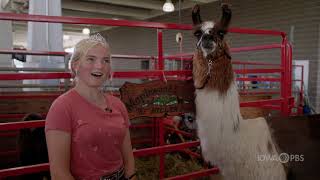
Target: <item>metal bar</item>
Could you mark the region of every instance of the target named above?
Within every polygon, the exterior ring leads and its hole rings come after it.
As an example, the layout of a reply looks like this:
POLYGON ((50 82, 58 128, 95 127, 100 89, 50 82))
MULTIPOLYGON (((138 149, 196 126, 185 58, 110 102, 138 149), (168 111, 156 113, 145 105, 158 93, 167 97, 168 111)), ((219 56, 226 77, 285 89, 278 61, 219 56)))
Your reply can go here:
POLYGON ((51 79, 66 78, 70 78, 72 77, 70 73, 62 72, 58 72, 54 73, 6 73, 0 74, 0 80, 19 80, 36 79, 51 79))
MULTIPOLYGON (((269 49, 277 49, 282 47, 282 45, 280 44, 268 44, 266 45, 249 46, 244 47, 234 48, 230 48, 230 52, 236 53, 238 52, 249 51, 253 51, 269 49)), ((164 56, 166 57, 171 58, 178 57, 182 57, 180 56, 185 57, 193 57, 194 53, 182 53, 178 54, 169 56, 164 56)))
POLYGON ((271 89, 269 90, 274 90, 274 88, 268 88, 269 86, 269 84, 266 84, 258 83, 256 84, 246 84, 241 86, 243 86, 250 87, 248 88, 253 87, 257 87, 257 89, 252 89, 252 91, 259 91, 261 87, 262 90, 263 89, 267 89, 265 90, 271 89))
POLYGON ((213 174, 217 174, 219 173, 219 169, 216 167, 213 168, 204 170, 201 170, 199 171, 186 174, 173 177, 166 178, 165 180, 188 180, 194 178, 206 176, 209 176, 213 174))
POLYGON ((242 102, 240 103, 240 107, 260 107, 265 105, 276 104, 280 103, 284 100, 282 99, 269 99, 271 100, 266 100, 252 101, 242 102))
POLYGON ((0 20, 12 20, 19 21, 40 22, 56 23, 73 24, 83 24, 94 25, 115 26, 136 27, 150 28, 169 29, 189 30, 193 29, 191 25, 181 24, 166 23, 150 22, 139 21, 119 20, 107 19, 93 18, 89 18, 69 17, 55 16, 33 15, 24 14, 4 13, 0 13, 0 20))
POLYGON ((125 55, 115 54, 110 56, 113 58, 117 58, 126 59, 152 59, 155 57, 151 56, 147 56, 135 55, 125 55))
POLYGON ((131 71, 123 72, 125 71, 119 72, 114 72, 114 77, 117 78, 138 78, 155 77, 162 77, 164 72, 164 75, 168 76, 172 76, 176 75, 181 76, 191 76, 192 74, 193 73, 189 70, 185 70, 181 71, 182 70, 174 71, 168 71, 155 70, 151 71, 131 71))
POLYGON ((0 131, 15 130, 17 130, 27 128, 31 128, 44 127, 45 125, 45 120, 37 120, 35 121, 28 121, 16 122, 4 123, 0 123, 0 131))
MULTIPOLYGON (((244 88, 244 91, 247 91, 247 86, 245 86, 245 81, 242 81, 242 84, 244 88)), ((247 78, 248 77, 246 71, 243 75, 243 77, 247 78)), ((245 70, 247 66, 246 64, 243 64, 243 70, 245 70)))
POLYGON ((299 114, 303 114, 304 97, 304 87, 303 89, 304 81, 304 66, 302 66, 301 69, 301 77, 300 92, 299 94, 300 98, 300 105, 302 106, 298 107, 298 112, 299 114))
MULTIPOLYGON (((31 128, 44 127, 45 123, 45 120, 38 120, 34 121, 24 121, 16 122, 0 123, 0 131, 15 130, 17 130, 25 128, 31 128)), ((27 114, 0 114, 0 118, 8 118, 6 117, 15 118, 21 118, 25 116, 27 114)), ((153 125, 151 124, 144 124, 140 125, 131 125, 128 127, 133 128, 142 128, 153 127, 153 125)), ((40 114, 44 117, 46 116, 45 112, 44 114, 40 114)))
POLYGON ((232 64, 237 64, 241 65, 239 64, 254 65, 261 65, 276 66, 280 66, 280 64, 270 63, 266 63, 256 62, 252 62, 254 61, 249 62, 237 60, 232 60, 232 64))
MULTIPOLYGON (((69 54, 65 52, 57 52, 37 51, 18 50, 14 50, 0 49, 0 54, 17 54, 36 55, 48 55, 55 56, 53 55, 60 56, 64 56, 69 54)), ((280 48, 278 44, 274 45, 273 43, 272 45, 254 46, 244 47, 240 47, 243 49, 235 48, 231 48, 231 52, 247 51, 254 50, 261 50, 267 48, 267 49, 272 48, 280 48)), ((169 56, 165 56, 164 58, 170 60, 182 60, 192 60, 193 56, 193 53, 186 53, 182 54, 178 54, 169 56)), ((151 59, 156 58, 158 57, 150 56, 130 55, 118 55, 114 54, 116 55, 112 55, 112 58, 134 59, 151 59)), ((277 65, 279 64, 252 62, 245 62, 233 61, 234 64, 238 64, 242 63, 260 65, 277 65)))
MULTIPOLYGON (((286 39, 284 38, 282 39, 281 56, 281 67, 283 70, 281 74, 281 94, 280 94, 282 99, 283 99, 281 111, 282 115, 287 116, 289 115, 288 108, 289 104, 288 99, 288 94, 287 94, 288 89, 287 84, 288 86, 288 79, 287 77, 289 69, 288 68, 287 56, 287 52, 286 47, 287 47, 286 43, 286 39)), ((291 90, 291 87, 290 88, 291 90)))
MULTIPOLYGON (((0 49, 0 54, 15 54, 32 55, 42 55, 59 56, 63 56, 70 55, 72 54, 62 51, 45 51, 27 50, 18 50, 4 49, 0 49)), ((128 55, 114 54, 110 56, 113 58, 131 59, 151 59, 154 57, 152 56, 134 55, 128 55)))
POLYGON ((279 78, 236 78, 236 80, 241 81, 266 81, 275 82, 279 82, 282 80, 279 78))
MULTIPOLYGON (((5 119, 13 119, 20 118, 20 119, 24 117, 25 117, 26 114, 0 114, 0 118, 5 119)), ((41 116, 46 117, 46 114, 48 113, 41 113, 41 116)))
POLYGON ((43 99, 52 98, 56 98, 62 94, 60 93, 56 93, 58 94, 44 94, 28 95, 0 95, 0 99, 43 99))
POLYGON ((190 133, 189 133, 183 131, 168 127, 165 127, 166 130, 180 134, 184 136, 190 137, 194 137, 194 135, 190 133))
MULTIPOLYGON (((164 178, 165 172, 165 154, 166 153, 163 152, 159 153, 159 178, 162 179, 164 178)), ((159 126, 159 145, 161 146, 165 145, 164 134, 164 124, 162 119, 160 118, 158 118, 159 126)))
MULTIPOLYGON (((176 76, 174 75, 183 76, 191 76, 192 74, 193 73, 189 70, 167 71, 162 71, 156 70, 154 71, 140 71, 114 72, 114 78, 135 78, 156 77, 163 77, 163 75, 168 76, 176 76)), ((6 73, 0 74, 0 80, 16 80, 37 79, 51 79, 68 78, 72 78, 71 73, 63 72, 57 72, 53 73, 20 73, 19 74, 15 73, 6 73)), ((242 70, 238 69, 234 71, 239 74, 254 73, 270 73, 281 72, 281 70, 279 69, 254 69, 242 70)), ((278 81, 277 78, 260 78, 261 81, 278 81)), ((246 80, 250 81, 250 78, 239 78, 239 80, 246 80)), ((259 80, 256 78, 252 78, 252 80, 259 80)))
POLYGON ((264 50, 269 49, 273 49, 280 48, 283 46, 279 44, 272 44, 270 45, 261 45, 257 46, 243 47, 235 48, 231 48, 231 52, 236 52, 251 51, 264 50))
POLYGON ((163 51, 163 34, 161 29, 157 29, 157 34, 158 50, 158 70, 164 70, 164 66, 163 51))
POLYGON ((26 67, 22 68, 6 67, 0 67, 0 71, 39 71, 54 72, 69 72, 69 70, 65 71, 67 70, 60 68, 32 68, 26 67))
MULTIPOLYGON (((166 80, 180 80, 181 81, 190 80, 193 78, 190 76, 185 76, 179 77, 175 76, 169 77, 171 76, 166 76, 166 80)), ((150 77, 149 80, 157 80, 160 78, 154 77, 150 77)), ((163 73, 162 76, 163 78, 163 73)))
MULTIPOLYGON (((175 151, 185 148, 193 147, 195 146, 199 146, 201 142, 197 141, 192 141, 194 142, 190 142, 178 144, 168 145, 151 148, 147 148, 140 150, 134 150, 133 152, 136 157, 152 155, 166 152, 175 151)), ((0 170, 0 177, 2 178, 12 176, 18 176, 20 175, 33 173, 50 170, 49 169, 49 164, 47 163, 43 163, 45 164, 40 164, 28 166, 19 167, 7 169, 4 169, 0 170)), ((217 169, 213 171, 200 172, 201 175, 201 173, 207 175, 209 174, 207 173, 218 172, 218 170, 217 169)), ((195 177, 197 176, 192 176, 195 177)))
POLYGON ((248 74, 253 73, 251 74, 256 73, 278 73, 282 72, 282 69, 281 69, 275 68, 277 69, 235 69, 234 72, 238 74, 248 74))
POLYGON ((184 143, 177 144, 173 144, 161 146, 150 148, 146 148, 139 150, 134 151, 134 155, 137 157, 140 157, 152 155, 156 155, 164 152, 168 152, 175 151, 187 148, 198 146, 200 145, 200 142, 198 141, 193 141, 184 143))
MULTIPOLYGON (((259 65, 276 66, 280 66, 280 64, 273 63, 269 63, 253 62, 251 60, 251 62, 236 60, 232 60, 232 64, 236 64, 239 65, 243 64, 252 65, 259 65)), ((181 56, 177 55, 172 55, 170 56, 164 56, 164 59, 167 60, 177 60, 188 61, 192 61, 193 59, 193 55, 189 55, 190 57, 181 56)))
MULTIPOLYGON (((4 49, 0 49, 0 54, 16 54, 31 55, 42 56, 46 55, 55 56, 64 56, 68 54, 69 53, 58 51, 41 51, 31 50, 33 51, 27 50, 14 50, 4 49)), ((0 14, 2 14, 1 12, 0 14)))
MULTIPOLYGON (((59 85, 47 85, 43 84, 45 85, 33 84, 13 84, 1 85, 0 83, 0 88, 60 88, 63 86, 59 85)), ((71 85, 68 85, 68 87, 71 87, 71 85)))
MULTIPOLYGON (((54 23, 77 24, 99 25, 114 26, 136 27, 155 28, 165 29, 188 30, 192 30, 192 25, 182 24, 165 23, 137 21, 119 20, 106 19, 92 18, 67 17, 55 16, 33 15, 22 14, 8 13, 0 13, 0 20, 9 20, 22 21, 45 22, 54 23)), ((282 36, 282 37, 286 36, 286 32, 268 30, 264 30, 244 28, 238 28, 234 27, 227 30, 232 33, 249 34, 259 34, 275 36, 282 36)))
POLYGON ((130 128, 134 129, 143 128, 149 128, 155 126, 152 124, 134 124, 129 126, 131 127, 130 128))
POLYGON ((176 61, 174 60, 183 61, 192 61, 193 58, 191 57, 164 57, 165 60, 176 61))
MULTIPOLYGON (((0 114, 0 118, 3 119, 18 119, 19 118, 20 119, 24 117, 25 117, 26 114, 0 114)), ((1 122, 0 125, 1 127, 1 122)))
POLYGON ((281 106, 279 104, 278 106, 274 105, 262 105, 264 106, 260 106, 263 108, 277 110, 281 110, 281 106))
POLYGON ((187 149, 182 149, 184 150, 179 150, 179 151, 187 154, 193 157, 197 158, 201 158, 203 157, 199 154, 195 152, 193 152, 187 149))
POLYGON ((271 94, 280 94, 280 91, 265 91, 257 92, 243 91, 245 92, 239 91, 239 94, 242 95, 256 95, 271 94))
MULTIPOLYGON (((183 76, 191 76, 192 74, 193 73, 189 70, 185 70, 181 71, 182 70, 174 71, 166 71, 156 70, 152 71, 130 71, 114 72, 113 78, 136 78, 157 77, 163 77, 163 75, 168 76, 176 76, 174 75, 183 76)), ((36 79, 53 79, 66 78, 70 78, 72 77, 71 73, 63 72, 57 72, 55 73, 18 73, 20 74, 14 73, 4 73, 0 74, 0 80, 17 80, 36 79)))
POLYGON ((249 34, 264 35, 281 36, 283 37, 286 36, 286 33, 281 31, 265 30, 254 29, 244 28, 240 28, 232 27, 234 28, 230 28, 229 27, 228 32, 244 34, 249 34))
POLYGON ((18 167, 6 169, 1 169, 0 172, 0 176, 1 178, 13 176, 19 176, 21 175, 35 173, 44 171, 48 171, 49 169, 49 163, 44 163, 42 164, 32 165, 28 166, 18 167))
MULTIPOLYGON (((163 75, 168 76, 176 76, 174 75, 183 76, 191 76, 192 74, 191 70, 166 71, 162 71, 156 70, 154 71, 130 71, 114 72, 114 78, 135 78, 156 77, 163 77, 163 75)), ((58 72, 52 73, 54 72, 50 73, 6 73, 0 74, 0 80, 16 80, 37 79, 51 79, 68 78, 72 78, 71 73, 63 72, 58 72)), ((279 69, 250 69, 244 70, 240 69, 236 69, 235 72, 239 74, 256 73, 270 73, 281 72, 281 70, 279 69)), ((266 81, 278 81, 277 78, 260 78, 261 81, 265 80, 266 81)), ((239 80, 245 80, 245 78, 239 78, 239 80)), ((248 77, 247 80, 251 80, 248 77)), ((252 80, 257 80, 253 78, 252 78, 252 80)))
MULTIPOLYGON (((292 65, 292 46, 287 40, 286 38, 287 57, 288 67, 289 71, 288 74, 288 86, 291 88, 288 88, 288 98, 292 97, 292 70, 293 66, 292 65)), ((291 114, 292 110, 290 106, 288 111, 289 111, 291 114)))
POLYGON ((184 60, 188 61, 189 60, 191 61, 193 58, 193 53, 180 53, 178 54, 177 54, 165 56, 163 58, 167 60, 184 60))
MULTIPOLYGON (((286 92, 285 94, 286 89, 285 91, 286 86, 285 79, 285 66, 286 62, 285 58, 284 45, 281 49, 281 67, 283 70, 283 72, 281 74, 281 79, 280 86, 281 92, 280 94, 281 98, 285 99, 285 96, 286 92)), ((281 111, 282 115, 285 115, 285 104, 284 100, 281 105, 281 111)), ((284 44, 284 39, 282 39, 282 44, 284 44)))

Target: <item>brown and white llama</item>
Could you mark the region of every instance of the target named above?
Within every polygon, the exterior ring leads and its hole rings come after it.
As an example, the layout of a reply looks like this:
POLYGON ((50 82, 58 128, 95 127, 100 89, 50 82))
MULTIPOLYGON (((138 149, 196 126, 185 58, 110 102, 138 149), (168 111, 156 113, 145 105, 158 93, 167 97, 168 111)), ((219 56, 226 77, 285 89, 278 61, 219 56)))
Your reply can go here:
POLYGON ((228 46, 224 38, 231 19, 231 10, 227 4, 222 4, 222 16, 219 22, 208 21, 202 22, 200 15, 200 11, 199 6, 195 6, 192 12, 192 16, 194 27, 194 34, 198 41, 197 46, 193 61, 193 73, 194 85, 196 89, 196 96, 195 100, 196 108, 196 120, 198 127, 198 135, 200 139, 203 157, 212 164, 219 167, 222 175, 225 180, 282 180, 286 179, 286 172, 283 164, 273 157, 279 157, 279 153, 273 140, 267 123, 264 118, 258 118, 251 120, 243 120, 240 111, 237 88, 231 62, 231 58, 228 46), (259 158, 260 156, 273 158, 268 160, 259 158))

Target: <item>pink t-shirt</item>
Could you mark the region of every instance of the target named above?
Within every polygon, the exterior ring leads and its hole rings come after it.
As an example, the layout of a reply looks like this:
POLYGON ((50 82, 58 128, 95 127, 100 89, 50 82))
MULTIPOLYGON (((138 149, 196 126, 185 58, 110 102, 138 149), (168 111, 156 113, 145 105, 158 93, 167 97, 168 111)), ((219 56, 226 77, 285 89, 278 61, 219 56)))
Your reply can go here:
POLYGON ((71 134, 71 149, 70 164, 71 172, 76 180, 98 180, 103 175, 112 173, 123 165, 123 160, 121 152, 122 143, 129 123, 127 110, 121 100, 113 96, 109 95, 106 96, 109 106, 112 108, 112 112, 107 112, 92 104, 79 94, 75 89, 71 89, 56 99, 51 106, 46 118, 45 130, 60 130, 71 134))

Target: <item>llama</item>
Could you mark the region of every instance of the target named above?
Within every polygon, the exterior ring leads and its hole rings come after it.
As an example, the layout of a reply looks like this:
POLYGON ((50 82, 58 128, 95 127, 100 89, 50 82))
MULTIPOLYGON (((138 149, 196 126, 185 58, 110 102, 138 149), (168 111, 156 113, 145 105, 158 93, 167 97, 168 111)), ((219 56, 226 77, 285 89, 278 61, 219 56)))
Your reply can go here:
POLYGON ((266 121, 263 117, 250 120, 243 120, 240 111, 237 88, 231 62, 231 58, 228 46, 224 38, 231 19, 231 10, 227 4, 222 4, 222 16, 219 22, 215 23, 211 21, 202 22, 200 15, 200 10, 197 4, 192 11, 192 17, 194 28, 194 35, 197 39, 197 49, 194 56, 193 63, 193 76, 196 96, 195 100, 196 108, 196 120, 198 128, 198 134, 202 150, 202 154, 205 160, 219 167, 223 178, 227 180, 282 180, 286 179, 286 171, 284 165, 280 160, 275 159, 279 154, 278 149, 272 138, 270 130, 266 121), (261 160, 261 157, 276 157, 273 159, 267 160, 261 160))

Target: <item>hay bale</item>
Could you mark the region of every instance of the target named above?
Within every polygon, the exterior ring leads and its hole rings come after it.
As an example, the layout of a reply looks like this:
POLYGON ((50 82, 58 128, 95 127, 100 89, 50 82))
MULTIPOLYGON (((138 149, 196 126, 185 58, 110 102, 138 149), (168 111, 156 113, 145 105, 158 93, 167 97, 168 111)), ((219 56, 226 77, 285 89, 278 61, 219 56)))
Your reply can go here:
POLYGON ((141 180, 148 179, 159 179, 159 158, 154 156, 149 156, 151 157, 140 157, 135 159, 135 163, 137 171, 137 179, 141 180))
MULTIPOLYGON (((166 154, 165 157, 165 177, 169 177, 186 174, 189 173, 201 170, 203 168, 200 162, 195 159, 186 159, 182 157, 179 153, 176 153, 172 154, 166 154)), ((154 180, 159 179, 159 156, 152 156, 150 157, 146 157, 136 158, 137 179, 141 179, 142 180, 146 179, 150 179, 154 180)), ((204 177, 202 178, 196 178, 199 180, 209 180, 209 177, 204 177)))
POLYGON ((168 177, 185 174, 203 169, 202 165, 195 159, 185 159, 178 153, 174 153, 176 154, 168 154, 165 156, 166 160, 166 164, 165 168, 166 176, 168 177))

